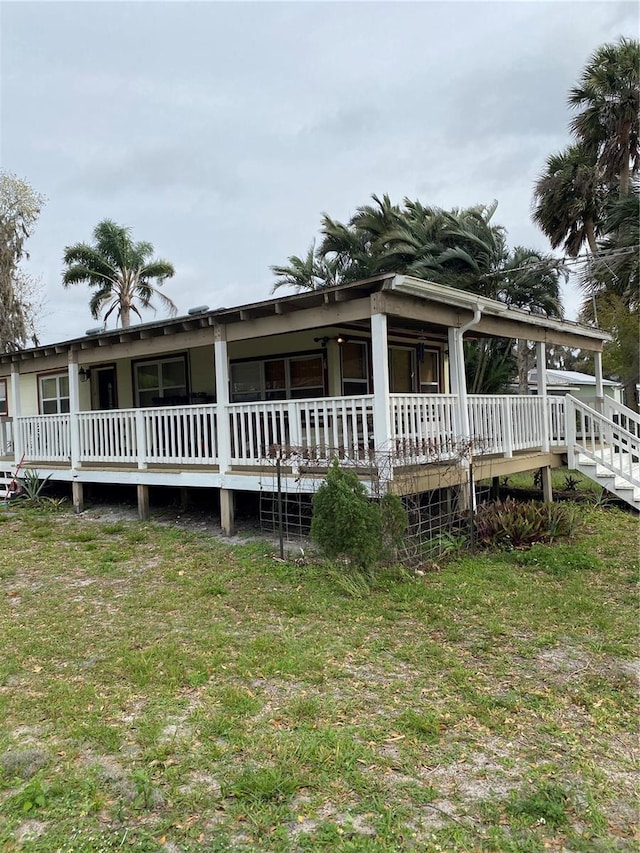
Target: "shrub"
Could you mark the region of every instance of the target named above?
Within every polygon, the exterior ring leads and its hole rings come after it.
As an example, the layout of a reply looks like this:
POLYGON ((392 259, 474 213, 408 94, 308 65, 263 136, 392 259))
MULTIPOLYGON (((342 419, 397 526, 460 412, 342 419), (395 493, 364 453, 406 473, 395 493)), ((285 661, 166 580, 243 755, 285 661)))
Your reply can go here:
POLYGON ((311 526, 311 537, 329 558, 343 557, 362 569, 370 570, 374 564, 385 558, 393 558, 406 529, 407 517, 401 501, 397 496, 386 495, 378 505, 368 497, 365 487, 358 479, 354 471, 341 469, 335 458, 325 480, 313 498, 313 516, 311 526))
POLYGON ((382 498, 379 505, 381 533, 384 559, 395 559, 407 531, 408 521, 407 512, 401 499, 396 495, 387 492, 382 498))
POLYGON ((311 537, 329 558, 346 557, 352 562, 364 568, 369 568, 378 558, 381 551, 379 510, 369 500, 364 485, 359 481, 355 472, 341 469, 334 458, 326 479, 313 498, 313 514, 311 528, 311 537))
POLYGON ((477 540, 479 544, 501 547, 521 547, 537 542, 551 541, 560 536, 569 535, 573 530, 575 523, 574 509, 564 504, 547 503, 541 504, 534 501, 518 502, 511 497, 505 500, 483 505, 478 508, 475 521, 477 540))

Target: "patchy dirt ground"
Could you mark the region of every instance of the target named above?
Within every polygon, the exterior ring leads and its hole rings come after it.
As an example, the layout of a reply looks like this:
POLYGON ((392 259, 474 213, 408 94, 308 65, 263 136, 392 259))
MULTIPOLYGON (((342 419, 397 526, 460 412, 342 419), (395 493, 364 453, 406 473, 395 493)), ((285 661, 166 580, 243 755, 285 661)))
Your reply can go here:
POLYGON ((5 517, 2 529, 6 552, 0 575, 0 703, 5 717, 0 732, 0 850, 40 853, 91 853, 124 849, 182 853, 265 850, 271 853, 425 851, 524 853, 618 853, 637 850, 638 662, 634 657, 636 557, 629 546, 637 532, 626 516, 593 517, 587 542, 594 556, 585 569, 561 576, 521 567, 506 554, 465 558, 427 577, 385 572, 358 595, 344 595, 314 563, 274 560, 274 548, 257 545, 255 525, 229 541, 202 509, 154 508, 152 524, 139 524, 134 506, 93 505, 81 516, 5 517))

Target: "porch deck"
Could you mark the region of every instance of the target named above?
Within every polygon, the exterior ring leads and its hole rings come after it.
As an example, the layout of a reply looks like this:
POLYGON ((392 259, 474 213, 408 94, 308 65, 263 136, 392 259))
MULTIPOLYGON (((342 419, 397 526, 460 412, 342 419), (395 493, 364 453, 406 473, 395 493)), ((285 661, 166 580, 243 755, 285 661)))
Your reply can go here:
POLYGON ((374 432, 374 395, 219 405, 214 403, 31 416, 0 420, 0 455, 4 468, 14 464, 24 455, 24 464, 56 480, 92 482, 221 487, 256 490, 264 473, 274 470, 276 459, 281 461, 284 476, 299 483, 301 470, 305 471, 303 490, 313 491, 334 457, 355 468, 366 478, 407 479, 411 469, 447 465, 451 467, 471 455, 476 459, 513 460, 508 470, 525 470, 520 464, 536 467, 535 454, 562 453, 565 443, 564 398, 505 395, 470 395, 467 400, 470 439, 461 440, 465 433, 461 425, 458 397, 448 394, 390 394, 389 399, 390 441, 380 447, 374 432))

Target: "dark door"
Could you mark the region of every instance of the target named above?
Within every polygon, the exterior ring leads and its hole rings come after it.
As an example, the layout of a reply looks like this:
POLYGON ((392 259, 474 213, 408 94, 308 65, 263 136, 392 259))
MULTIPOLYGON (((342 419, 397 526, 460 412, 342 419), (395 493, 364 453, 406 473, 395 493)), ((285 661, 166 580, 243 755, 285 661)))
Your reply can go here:
POLYGON ((104 410, 116 409, 118 405, 117 400, 117 384, 115 367, 96 368, 97 388, 97 409, 104 410))

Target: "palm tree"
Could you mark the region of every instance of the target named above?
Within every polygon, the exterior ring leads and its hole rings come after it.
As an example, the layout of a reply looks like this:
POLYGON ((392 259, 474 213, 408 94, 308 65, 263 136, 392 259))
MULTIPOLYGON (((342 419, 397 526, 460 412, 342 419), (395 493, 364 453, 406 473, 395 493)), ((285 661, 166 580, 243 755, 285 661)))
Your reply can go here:
MULTIPOLYGON (((502 266, 498 290, 493 297, 510 305, 527 309, 534 314, 562 318, 563 310, 560 289, 560 281, 568 278, 568 270, 562 261, 550 255, 517 245, 502 266)), ((516 346, 519 393, 528 394, 528 373, 533 364, 534 348, 524 339, 518 339, 516 346)))
POLYGON ((606 235, 599 243, 598 253, 587 265, 581 284, 586 298, 581 310, 584 318, 592 321, 596 319, 596 307, 610 295, 624 307, 625 311, 631 313, 637 312, 640 307, 640 255, 638 249, 640 242, 640 189, 636 185, 628 195, 611 200, 607 210, 603 229, 606 235))
POLYGON ((570 126, 573 133, 597 158, 598 165, 606 182, 618 184, 621 197, 630 191, 631 176, 636 174, 640 165, 639 137, 640 87, 640 44, 637 40, 621 37, 617 43, 605 44, 596 50, 583 70, 577 86, 571 89, 568 100, 570 106, 581 111, 572 120, 570 126))
POLYGON ((561 247, 570 257, 576 257, 586 242, 592 253, 597 251, 596 237, 599 233, 602 207, 605 193, 596 161, 596 156, 583 145, 573 145, 547 159, 546 168, 535 183, 532 218, 548 238, 553 248, 561 247))
POLYGON ((304 258, 294 255, 289 257, 287 265, 275 265, 270 267, 271 271, 278 277, 273 286, 272 293, 281 287, 294 287, 297 291, 310 290, 337 285, 343 283, 343 273, 339 259, 322 259, 316 251, 314 240, 304 258))
POLYGON ((158 289, 167 278, 171 278, 175 273, 173 265, 166 260, 152 259, 154 248, 149 242, 132 242, 131 229, 118 225, 110 220, 104 220, 95 227, 93 234, 95 245, 80 243, 65 248, 64 261, 66 268, 63 274, 63 285, 66 287, 84 282, 95 289, 89 303, 92 316, 97 320, 104 311, 104 322, 115 310, 123 328, 130 325, 132 312, 142 319, 137 303, 143 308, 152 307, 152 302, 156 297, 173 317, 177 312, 176 304, 158 289))

